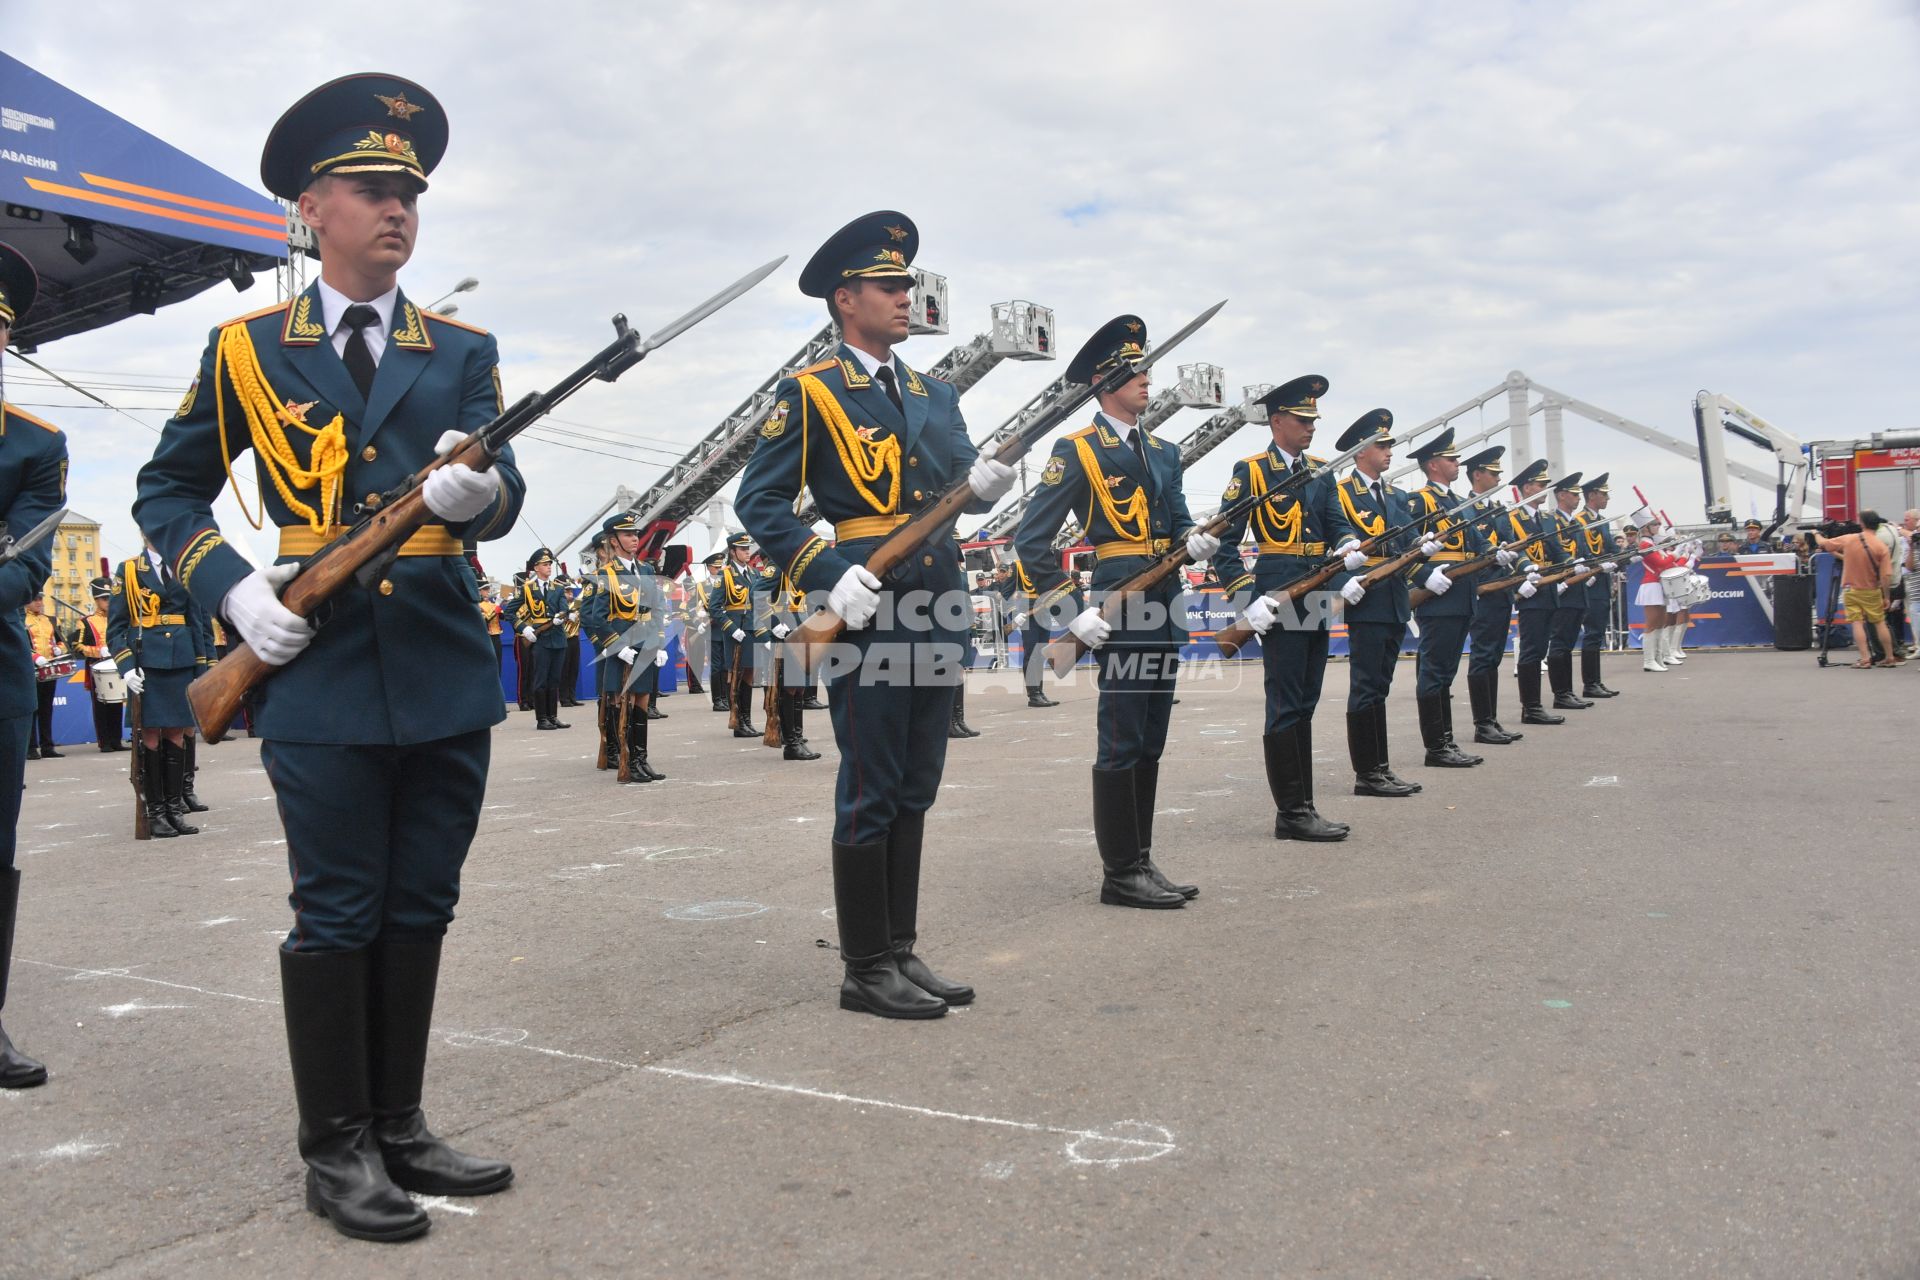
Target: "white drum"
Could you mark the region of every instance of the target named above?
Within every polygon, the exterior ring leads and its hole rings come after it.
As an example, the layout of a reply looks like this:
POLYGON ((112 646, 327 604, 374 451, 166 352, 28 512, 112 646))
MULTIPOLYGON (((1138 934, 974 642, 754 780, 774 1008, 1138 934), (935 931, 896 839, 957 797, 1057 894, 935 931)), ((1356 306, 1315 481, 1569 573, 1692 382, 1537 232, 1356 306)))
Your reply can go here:
POLYGON ((1683 566, 1674 566, 1661 572, 1659 584, 1665 597, 1668 610, 1677 610, 1687 607, 1687 594, 1690 588, 1691 571, 1683 566))
POLYGON ((102 659, 91 664, 95 695, 101 703, 124 703, 126 696, 126 688, 124 680, 111 660, 102 659))

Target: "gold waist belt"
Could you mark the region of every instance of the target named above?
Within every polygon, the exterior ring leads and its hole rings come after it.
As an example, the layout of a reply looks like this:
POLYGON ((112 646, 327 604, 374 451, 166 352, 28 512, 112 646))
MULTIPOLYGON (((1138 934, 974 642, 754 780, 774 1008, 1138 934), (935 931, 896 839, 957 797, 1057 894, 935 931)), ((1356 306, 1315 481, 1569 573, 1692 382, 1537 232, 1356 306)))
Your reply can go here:
MULTIPOLYGON (((443 526, 427 525, 418 530, 403 543, 397 554, 403 556, 456 556, 464 553, 460 540, 443 526)), ((280 527, 278 555, 282 557, 311 555, 346 532, 346 526, 334 525, 317 534, 305 526, 280 527)))
POLYGON ((1470 557, 1470 553, 1462 551, 1441 551, 1427 558, 1429 562, 1452 562, 1459 563, 1467 561, 1470 557))
POLYGON ((177 626, 186 624, 186 616, 179 614, 159 614, 142 621, 138 625, 145 627, 165 626, 172 625, 177 626))
POLYGON ((1375 567, 1386 563, 1394 557, 1380 556, 1370 556, 1365 558, 1364 565, 1367 567, 1375 567))
POLYGON ((1267 555, 1286 555, 1308 557, 1320 557, 1326 553, 1326 544, 1322 542, 1278 542, 1258 540, 1257 547, 1260 554, 1267 555))
POLYGON ((1156 538, 1144 541, 1121 540, 1095 544, 1094 552, 1098 560, 1124 556, 1146 556, 1163 554, 1170 549, 1171 540, 1167 538, 1156 538))
POLYGON ((891 533, 909 520, 910 516, 898 514, 855 518, 835 523, 835 541, 846 541, 870 537, 882 537, 891 533))

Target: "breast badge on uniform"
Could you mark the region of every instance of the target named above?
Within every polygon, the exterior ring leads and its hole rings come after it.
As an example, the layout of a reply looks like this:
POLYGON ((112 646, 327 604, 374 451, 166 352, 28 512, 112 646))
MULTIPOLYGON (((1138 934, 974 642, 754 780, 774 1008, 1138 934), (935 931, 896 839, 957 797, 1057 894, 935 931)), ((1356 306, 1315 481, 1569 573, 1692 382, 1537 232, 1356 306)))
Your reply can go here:
POLYGON ((1231 503, 1239 497, 1241 492, 1241 479, 1236 476, 1231 479, 1222 496, 1222 503, 1231 503))
POLYGON ((1049 459, 1043 471, 1041 478, 1041 483, 1047 485, 1058 485, 1063 481, 1065 474, 1065 461, 1057 456, 1049 459))
POLYGON ((761 430, 761 437, 770 440, 777 438, 784 430, 790 410, 789 402, 781 399, 770 413, 761 430))
POLYGON ((318 401, 302 402, 290 402, 283 403, 279 415, 281 420, 289 425, 306 426, 306 416, 318 401))
POLYGON ((1104 477, 1104 481, 1109 490, 1116 489, 1126 481, 1126 477, 1119 475, 1109 475, 1104 477))

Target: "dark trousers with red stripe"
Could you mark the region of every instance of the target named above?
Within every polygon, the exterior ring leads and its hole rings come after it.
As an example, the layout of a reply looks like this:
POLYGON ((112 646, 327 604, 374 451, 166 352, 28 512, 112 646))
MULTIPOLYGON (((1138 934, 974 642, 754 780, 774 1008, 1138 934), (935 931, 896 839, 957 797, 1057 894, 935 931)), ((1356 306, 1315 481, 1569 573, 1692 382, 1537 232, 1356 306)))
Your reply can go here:
POLYGON ((350 951, 376 940, 431 941, 444 935, 458 900, 461 869, 477 827, 485 791, 491 733, 481 730, 409 746, 309 744, 267 740, 260 749, 286 835, 295 922, 283 949, 302 952, 350 951))

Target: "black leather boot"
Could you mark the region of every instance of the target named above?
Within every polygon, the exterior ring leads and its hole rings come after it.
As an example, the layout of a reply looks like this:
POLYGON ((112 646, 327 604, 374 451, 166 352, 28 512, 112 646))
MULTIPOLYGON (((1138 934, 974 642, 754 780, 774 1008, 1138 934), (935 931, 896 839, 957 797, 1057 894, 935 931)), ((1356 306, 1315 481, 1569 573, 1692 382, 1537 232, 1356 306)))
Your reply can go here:
POLYGON ((828 704, 820 698, 817 686, 809 685, 804 691, 804 696, 800 704, 803 710, 812 710, 823 711, 829 709, 828 704))
POLYGON ((1161 888, 1148 872, 1139 836, 1134 769, 1092 769, 1093 812, 1096 841, 1104 871, 1100 897, 1102 904, 1150 909, 1182 908, 1188 899, 1170 889, 1161 888))
POLYGON ((1322 842, 1343 840, 1349 833, 1348 825, 1326 821, 1314 809, 1311 798, 1311 749, 1309 724, 1303 722, 1287 730, 1263 736, 1263 745, 1267 778, 1276 809, 1274 838, 1322 842))
POLYGON ((536 717, 536 729, 542 731, 556 730, 559 726, 555 721, 549 706, 550 693, 546 690, 534 690, 532 696, 534 713, 536 717))
POLYGON ((284 1011, 299 1118, 298 1147, 307 1165, 306 1204, 312 1212, 326 1216, 343 1235, 372 1241, 395 1242, 414 1238, 429 1230, 430 1220, 392 1180, 375 1133, 368 1066, 369 1032, 370 948, 347 952, 307 953, 279 951, 284 1011))
POLYGON ((1028 703, 1029 708, 1044 708, 1058 706, 1057 701, 1050 698, 1044 693, 1042 685, 1038 683, 1034 683, 1027 686, 1028 703))
POLYGON ((202 802, 195 792, 196 760, 196 736, 190 733, 184 737, 184 763, 182 799, 188 812, 205 812, 209 810, 209 806, 202 802))
POLYGON ((949 738, 968 738, 982 736, 979 732, 967 725, 964 712, 965 684, 963 679, 955 690, 952 717, 949 733, 949 738))
POLYGON ((889 920, 888 869, 890 840, 860 845, 832 844, 832 859, 837 928, 845 971, 840 993, 840 1008, 894 1019, 928 1019, 944 1016, 948 1003, 911 981, 902 971, 893 953, 889 920))
POLYGON ((1474 723, 1474 741, 1479 744, 1506 745, 1519 739, 1520 735, 1507 733, 1498 723, 1496 716, 1497 676, 1492 671, 1476 672, 1469 671, 1467 679, 1470 702, 1474 723))
MULTIPOLYGON (((21 873, 15 868, 0 869, 0 1013, 4 1013, 9 980, 21 873)), ((15 1089, 34 1087, 45 1083, 49 1075, 44 1065, 18 1052, 0 1022, 0 1088, 15 1089)))
POLYGON ((1136 827, 1140 844, 1140 853, 1149 876, 1158 887, 1177 893, 1189 900, 1196 898, 1200 891, 1198 886, 1171 882, 1155 864, 1151 857, 1159 762, 1137 764, 1134 768, 1134 792, 1136 812, 1136 827))
POLYGON ((687 691, 690 695, 698 696, 703 695, 706 691, 693 666, 689 662, 686 673, 687 691))
POLYGON ((976 992, 968 985, 947 981, 932 972, 912 951, 917 940, 917 906, 925 817, 925 812, 898 815, 890 828, 887 846, 886 886, 891 950, 898 969, 907 980, 951 1006, 972 1003, 976 992))
POLYGON ((142 747, 138 762, 142 769, 144 802, 151 838, 170 838, 184 834, 175 827, 172 811, 167 799, 167 771, 164 751, 165 743, 163 738, 160 745, 150 749, 142 747))
MULTIPOLYGON (((650 765, 649 758, 649 718, 645 713, 646 707, 637 705, 628 707, 627 720, 630 781, 642 783, 663 780, 667 776, 650 765)), ((650 698, 642 700, 650 702, 650 698)))
POLYGON ((1521 663, 1516 668, 1516 680, 1522 705, 1522 724, 1556 725, 1565 723, 1565 717, 1553 715, 1544 710, 1541 701, 1541 674, 1537 666, 1532 663, 1521 663))
POLYGON ((1554 695, 1552 704, 1555 709, 1586 709, 1592 707, 1592 703, 1572 694, 1572 655, 1570 651, 1558 654, 1550 653, 1547 660, 1549 681, 1554 695))
POLYGON ((1412 786, 1391 776, 1385 768, 1384 743, 1376 742, 1376 721, 1372 707, 1358 711, 1348 711, 1347 728, 1350 759, 1355 774, 1354 795, 1398 798, 1415 794, 1412 786))
POLYGON ((820 754, 810 748, 803 731, 803 703, 799 689, 788 689, 781 691, 780 706, 782 719, 783 755, 784 760, 806 761, 820 759, 820 754))
POLYGON ((1602 669, 1602 650, 1590 649, 1581 649, 1582 696, 1586 698, 1610 698, 1619 696, 1617 692, 1604 685, 1601 679, 1602 669))
POLYGON ((737 739, 759 738, 762 731, 752 724, 753 692, 750 678, 746 674, 743 655, 743 667, 741 677, 735 681, 730 700, 730 708, 737 706, 739 711, 738 725, 733 731, 733 737, 737 739))
POLYGON ((550 727, 557 730, 571 728, 570 723, 560 721, 557 714, 561 700, 561 692, 558 688, 548 690, 546 696, 546 702, 550 727))
POLYGON ((181 746, 176 745, 163 738, 159 748, 163 761, 165 784, 165 801, 171 823, 175 831, 182 835, 198 834, 200 829, 187 821, 184 797, 184 752, 181 746))
POLYGON ((1451 740, 1446 728, 1444 695, 1426 695, 1416 699, 1420 727, 1425 753, 1424 763, 1429 767, 1466 768, 1480 763, 1482 758, 1463 754, 1451 740))
POLYGON ((403 1190, 424 1195, 462 1196, 491 1194, 511 1184, 514 1170, 506 1162, 464 1155, 435 1136, 427 1127, 421 1107, 424 1073, 442 946, 440 940, 399 942, 380 938, 371 947, 368 1011, 368 1074, 374 1137, 391 1181, 403 1190))
POLYGON ((1465 752, 1460 748, 1454 733, 1452 710, 1452 698, 1450 692, 1441 695, 1442 724, 1446 743, 1449 747, 1473 765, 1478 765, 1484 761, 1484 757, 1465 752))
POLYGON ((1498 709, 1499 695, 1499 682, 1497 669, 1483 674, 1487 698, 1487 704, 1493 728, 1497 733, 1505 736, 1509 743, 1523 740, 1524 734, 1505 730, 1499 719, 1498 709))
POLYGON ((1386 777, 1396 784, 1409 788, 1413 794, 1423 791, 1423 783, 1402 778, 1393 771, 1390 764, 1388 705, 1384 701, 1373 706, 1375 721, 1375 738, 1380 769, 1386 777))

